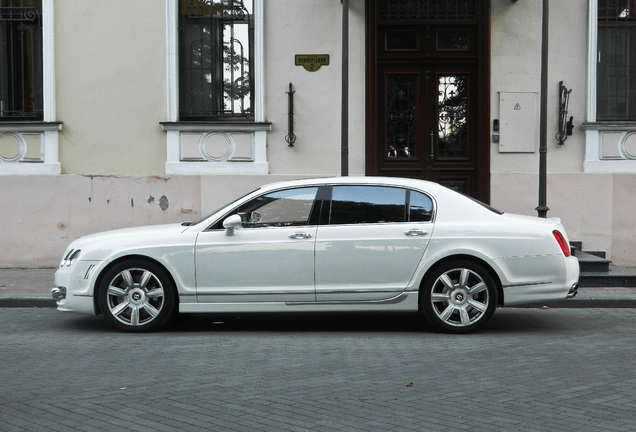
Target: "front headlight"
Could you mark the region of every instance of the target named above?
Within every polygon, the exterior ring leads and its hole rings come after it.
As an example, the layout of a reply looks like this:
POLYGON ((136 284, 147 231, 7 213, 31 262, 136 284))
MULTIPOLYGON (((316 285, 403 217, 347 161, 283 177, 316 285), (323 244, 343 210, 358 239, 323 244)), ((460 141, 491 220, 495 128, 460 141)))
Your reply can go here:
POLYGON ((63 266, 69 267, 73 265, 77 260, 79 258, 81 251, 80 249, 71 249, 66 255, 61 262, 60 267, 65 267, 63 266))

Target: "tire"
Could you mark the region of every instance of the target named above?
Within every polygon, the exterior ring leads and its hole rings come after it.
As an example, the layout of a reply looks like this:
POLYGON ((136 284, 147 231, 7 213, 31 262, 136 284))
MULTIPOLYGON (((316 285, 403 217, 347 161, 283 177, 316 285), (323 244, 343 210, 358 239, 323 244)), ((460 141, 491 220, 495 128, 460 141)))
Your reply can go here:
POLYGON ((420 294, 421 307, 430 323, 439 330, 448 333, 468 333, 476 330, 486 324, 492 316, 498 303, 496 284, 490 273, 480 265, 467 260, 455 260, 443 264, 437 267, 425 277, 420 294))
POLYGON ((117 264, 106 273, 102 279, 98 292, 98 301, 101 311, 109 323, 118 329, 130 332, 145 332, 154 330, 165 324, 172 317, 175 306, 175 291, 171 280, 160 266, 143 260, 129 260, 117 264))

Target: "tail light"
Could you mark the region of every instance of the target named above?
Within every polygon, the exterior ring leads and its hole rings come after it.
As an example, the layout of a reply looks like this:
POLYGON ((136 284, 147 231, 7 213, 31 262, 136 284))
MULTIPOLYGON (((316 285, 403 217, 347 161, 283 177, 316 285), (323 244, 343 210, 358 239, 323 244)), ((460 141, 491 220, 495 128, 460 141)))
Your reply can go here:
POLYGON ((570 255, 570 247, 568 243, 562 233, 557 230, 553 230, 553 234, 563 253, 565 257, 569 257, 570 255))

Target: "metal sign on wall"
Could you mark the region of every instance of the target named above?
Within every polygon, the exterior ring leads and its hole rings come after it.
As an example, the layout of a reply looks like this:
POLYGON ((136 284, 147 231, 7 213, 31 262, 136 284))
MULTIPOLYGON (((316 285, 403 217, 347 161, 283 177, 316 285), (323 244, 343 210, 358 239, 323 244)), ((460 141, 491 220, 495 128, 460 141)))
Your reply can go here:
POLYGON ((308 71, 313 72, 319 70, 324 64, 325 66, 329 65, 329 54, 304 54, 306 55, 297 54, 295 57, 295 66, 302 66, 308 71))

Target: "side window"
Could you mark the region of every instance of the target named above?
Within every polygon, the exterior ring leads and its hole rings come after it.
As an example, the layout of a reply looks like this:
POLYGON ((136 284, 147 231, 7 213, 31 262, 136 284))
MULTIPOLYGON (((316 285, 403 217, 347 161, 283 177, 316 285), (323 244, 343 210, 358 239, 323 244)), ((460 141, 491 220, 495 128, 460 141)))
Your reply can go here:
POLYGON ((377 186, 333 186, 332 193, 330 220, 330 224, 351 224, 374 223, 404 222, 406 217, 406 190, 398 188, 377 186))
POLYGON ((598 0, 597 54, 597 121, 636 121, 636 66, 634 48, 636 41, 636 11, 633 0, 598 0))
POLYGON ((419 192, 414 191, 410 191, 409 208, 409 222, 429 222, 432 220, 433 208, 433 203, 430 197, 419 192))
POLYGON ((253 33, 252 0, 215 1, 203 0, 179 0, 179 117, 180 121, 193 120, 224 120, 228 118, 246 120, 253 120, 253 85, 252 65, 253 33))
POLYGON ((42 120, 44 111, 43 104, 43 74, 42 0, 28 2, 9 0, 0 2, 0 119, 4 121, 13 120, 23 121, 28 120, 33 121, 42 120))
POLYGON ((239 207, 237 213, 242 217, 244 228, 278 227, 289 226, 299 226, 308 225, 318 190, 318 187, 303 188, 284 190, 263 195, 248 202, 239 207))

